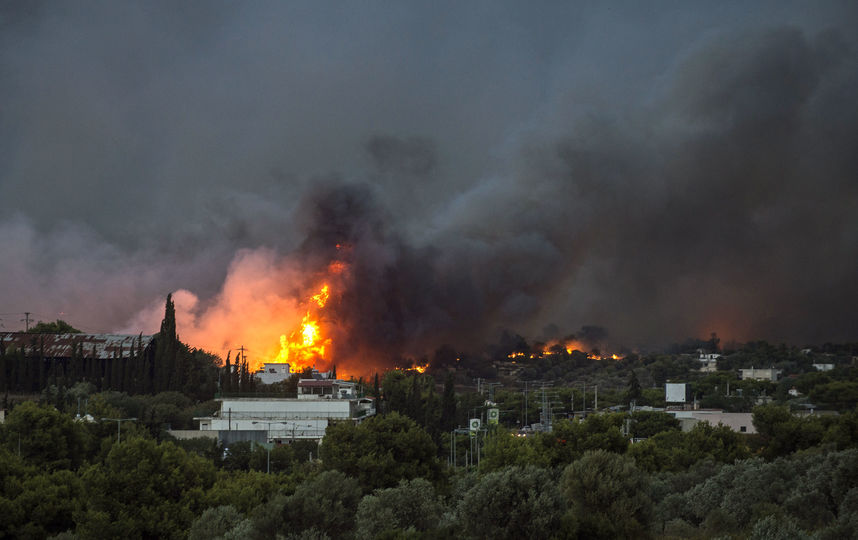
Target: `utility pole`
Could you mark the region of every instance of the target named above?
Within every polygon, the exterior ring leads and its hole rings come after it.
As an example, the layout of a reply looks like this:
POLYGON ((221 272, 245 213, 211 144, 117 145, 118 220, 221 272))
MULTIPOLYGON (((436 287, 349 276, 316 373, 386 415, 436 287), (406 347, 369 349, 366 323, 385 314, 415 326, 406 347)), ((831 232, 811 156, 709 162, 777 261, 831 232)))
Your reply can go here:
POLYGON ((494 391, 496 387, 503 386, 502 383, 486 383, 489 388, 489 401, 494 402, 494 391))
POLYGON ((25 318, 20 320, 21 322, 25 322, 25 331, 29 331, 30 318, 31 312, 24 312, 25 316, 25 318))
POLYGON ((117 421, 117 443, 121 442, 120 441, 121 429, 121 422, 126 421, 135 421, 138 419, 135 417, 131 418, 102 418, 102 421, 117 421))
POLYGON ((552 432, 552 417, 551 406, 546 393, 546 383, 542 383, 541 394, 541 405, 540 422, 542 423, 544 432, 552 432))

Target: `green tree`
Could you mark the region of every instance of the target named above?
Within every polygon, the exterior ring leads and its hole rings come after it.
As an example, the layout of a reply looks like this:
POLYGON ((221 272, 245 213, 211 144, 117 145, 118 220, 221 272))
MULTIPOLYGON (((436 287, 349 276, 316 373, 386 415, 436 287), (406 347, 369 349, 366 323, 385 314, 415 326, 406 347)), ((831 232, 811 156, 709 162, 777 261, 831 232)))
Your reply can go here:
POLYGON ((621 434, 619 427, 623 421, 624 415, 616 414, 599 414, 589 416, 585 421, 575 421, 563 420, 556 423, 552 432, 539 434, 534 438, 534 442, 537 446, 537 451, 547 459, 550 466, 559 466, 568 464, 582 456, 586 451, 599 449, 619 453, 624 453, 628 446, 628 439, 621 434))
POLYGON ((482 449, 483 453, 479 466, 481 472, 493 472, 511 466, 518 466, 523 467, 529 465, 544 467, 548 465, 548 455, 543 452, 539 452, 532 438, 519 437, 500 426, 499 428, 487 436, 482 449))
POLYGON ((58 470, 51 472, 42 472, 25 478, 21 484, 21 491, 14 500, 15 509, 3 514, 10 537, 21 538, 42 538, 74 529, 73 515, 77 508, 82 492, 82 484, 80 479, 74 472, 66 470, 58 470), (17 523, 11 521, 17 518, 17 523))
POLYGON ((418 478, 410 480, 402 480, 397 487, 378 490, 371 495, 364 496, 359 504, 356 516, 356 538, 375 538, 394 535, 399 532, 419 532, 423 533, 435 530, 444 511, 444 506, 436 495, 433 486, 425 479, 418 478))
POLYGON ((649 483, 647 475, 636 467, 633 459, 601 450, 585 453, 583 457, 565 468, 561 484, 564 493, 572 505, 571 511, 578 526, 580 537, 587 538, 643 538, 649 536, 649 527, 653 517, 652 503, 647 494, 649 483))
POLYGON ((456 425, 456 408, 457 406, 453 374, 448 372, 445 379, 441 408, 441 412, 440 429, 446 432, 455 429, 456 425))
POLYGON ((632 414, 631 431, 631 435, 635 438, 646 438, 651 437, 658 433, 666 431, 677 431, 681 428, 679 422, 673 415, 662 412, 652 411, 637 411, 632 414))
POLYGON ((60 412, 51 406, 43 405, 28 401, 14 408, 7 418, 2 431, 5 446, 11 450, 20 453, 27 463, 50 470, 65 469, 76 469, 84 462, 88 440, 86 431, 68 415, 60 412))
POLYGON ((289 529, 302 531, 314 529, 333 538, 349 537, 355 525, 355 516, 362 493, 357 481, 338 471, 325 471, 298 486, 294 494, 286 499, 284 510, 284 520, 289 529))
POLYGON ((211 540, 218 539, 231 540, 233 539, 238 540, 244 537, 239 535, 239 531, 246 521, 249 522, 234 506, 228 505, 224 505, 216 507, 209 508, 204 511, 201 516, 194 521, 192 525, 188 536, 189 540, 211 540))
POLYGON ((629 379, 627 385, 627 390, 626 395, 627 401, 634 401, 639 402, 642 397, 642 389, 639 382, 634 370, 630 370, 629 379))
POLYGON ((749 540, 809 540, 814 537, 809 535, 804 531, 800 529, 792 519, 772 516, 768 516, 754 523, 749 540))
POLYGON ((58 319, 54 322, 49 322, 47 323, 40 321, 28 330, 29 333, 44 334, 58 334, 81 333, 81 330, 75 328, 65 321, 58 319))
POLYGON ((401 479, 426 478, 433 482, 440 479, 441 468, 436 456, 436 447, 427 433, 411 419, 394 412, 383 416, 374 416, 359 424, 344 422, 329 426, 319 450, 325 470, 338 470, 358 480, 365 491, 396 486, 401 479))
POLYGON ((821 421, 813 417, 800 418, 793 416, 786 407, 771 404, 757 407, 753 410, 753 423, 764 444, 763 455, 770 459, 775 457, 787 455, 798 450, 810 448, 817 445, 822 441, 825 434, 821 421))
POLYGON ((215 470, 212 463, 196 455, 188 454, 170 442, 159 444, 151 440, 134 439, 113 446, 104 463, 91 466, 82 475, 85 493, 84 499, 85 505, 78 517, 78 534, 84 537, 116 537, 183 538, 187 536, 191 522, 203 511, 204 494, 215 482, 215 470))
POLYGON ((205 493, 205 506, 211 507, 229 505, 246 514, 255 508, 266 503, 277 495, 295 488, 293 482, 277 475, 268 474, 256 471, 218 471, 214 485, 205 493))
POLYGON ((690 432, 684 433, 677 430, 662 431, 641 442, 632 445, 629 449, 628 455, 634 458, 639 467, 650 472, 663 471, 671 471, 675 472, 685 470, 701 460, 708 459, 723 463, 732 463, 737 460, 747 458, 750 454, 744 436, 723 425, 713 426, 700 421, 690 432))
POLYGON ((810 391, 809 396, 810 400, 819 404, 829 406, 841 411, 850 410, 854 409, 858 403, 858 382, 852 381, 833 381, 833 382, 817 385, 810 391))
POLYGON ((250 470, 250 464, 252 456, 252 443, 249 441, 237 441, 232 443, 225 449, 222 464, 224 469, 232 471, 246 471, 250 470))
POLYGON ((553 473, 549 470, 530 467, 509 467, 484 475, 462 495, 458 505, 458 529, 473 538, 519 539, 524 538, 547 538, 557 536, 563 526, 562 521, 564 502, 553 473))

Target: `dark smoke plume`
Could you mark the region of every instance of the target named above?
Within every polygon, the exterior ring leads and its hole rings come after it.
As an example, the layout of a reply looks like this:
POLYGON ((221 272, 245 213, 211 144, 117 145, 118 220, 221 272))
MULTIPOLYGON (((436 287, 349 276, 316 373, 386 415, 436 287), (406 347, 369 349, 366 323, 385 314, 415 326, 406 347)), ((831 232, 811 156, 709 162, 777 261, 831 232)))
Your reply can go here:
MULTIPOLYGON (((551 323, 562 336, 586 325, 608 328, 608 340, 631 346, 663 343, 716 332, 725 339, 765 339, 801 343, 857 339, 858 215, 858 51, 854 31, 858 18, 854 2, 762 2, 746 5, 693 3, 611 6, 520 4, 393 6, 388 3, 335 6, 172 2, 60 4, 7 1, 0 10, 0 311, 5 329, 16 329, 18 312, 31 311, 48 321, 62 316, 86 331, 154 331, 154 309, 169 291, 187 289, 176 301, 200 332, 253 331, 253 321, 232 322, 234 317, 271 316, 264 306, 284 301, 347 247, 353 271, 334 314, 346 327, 336 345, 390 356, 426 354, 442 343, 477 347, 506 328, 533 337, 551 323)), ((217 346, 228 350, 242 336, 232 333, 217 346)))

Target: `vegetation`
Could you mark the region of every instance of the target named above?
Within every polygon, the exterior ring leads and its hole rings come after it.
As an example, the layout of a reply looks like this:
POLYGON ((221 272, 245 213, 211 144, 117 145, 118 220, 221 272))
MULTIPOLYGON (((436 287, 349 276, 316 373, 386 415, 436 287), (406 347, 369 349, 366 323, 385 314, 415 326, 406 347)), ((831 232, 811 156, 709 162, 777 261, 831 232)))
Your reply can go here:
MULTIPOLYGON (((394 370, 375 378, 362 389, 378 398, 379 414, 359 423, 332 423, 321 445, 303 441, 270 449, 245 441, 225 447, 210 439, 174 441, 166 428, 194 428, 192 419, 216 411, 216 390, 261 391, 292 395, 297 378, 266 389, 255 386, 242 356, 220 368, 220 359, 181 344, 175 332, 175 312, 168 297, 163 324, 150 350, 119 362, 90 363, 84 355, 59 368, 33 349, 2 351, 0 373, 7 417, 0 429, 0 537, 19 538, 420 538, 851 538, 858 532, 858 370, 851 364, 856 345, 828 345, 804 350, 758 342, 722 350, 715 373, 700 372, 696 349, 721 347, 716 335, 644 355, 626 352, 620 360, 597 359, 597 354, 532 343, 510 333, 480 356, 460 353, 445 345, 435 353, 428 372, 394 370), (687 381, 697 404, 753 413, 754 435, 702 423, 684 432, 672 414, 646 408, 664 406, 661 383, 687 381), (784 372, 780 381, 742 381, 735 370, 752 366, 772 366, 784 372), (456 431, 472 418, 483 419, 481 431, 456 431), (489 409, 500 411, 499 424, 487 424, 489 409), (812 364, 832 364, 833 369, 818 372, 812 364), (537 422, 551 430, 528 429, 537 422)), ((590 327, 582 335, 604 340, 598 328, 590 327)))
POLYGON ((49 322, 47 323, 40 321, 27 331, 29 332, 38 334, 49 333, 58 334, 77 333, 81 333, 80 329, 75 328, 65 321, 58 319, 54 322, 49 322))

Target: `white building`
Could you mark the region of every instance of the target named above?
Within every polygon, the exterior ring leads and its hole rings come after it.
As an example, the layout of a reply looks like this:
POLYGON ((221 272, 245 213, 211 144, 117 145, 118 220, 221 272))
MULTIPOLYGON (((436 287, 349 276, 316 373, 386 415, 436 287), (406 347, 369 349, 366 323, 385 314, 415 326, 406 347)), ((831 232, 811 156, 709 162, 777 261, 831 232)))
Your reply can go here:
POLYGON ((713 426, 721 424, 736 432, 752 434, 756 432, 752 422, 752 413, 730 413, 715 409, 709 410, 702 410, 678 411, 666 411, 670 414, 673 414, 680 422, 682 431, 690 431, 697 422, 706 422, 713 426))
POLYGON ((834 369, 834 364, 832 363, 816 363, 811 365, 818 371, 830 371, 834 369))
POLYGON ((271 384, 288 379, 291 375, 290 363, 275 363, 264 363, 255 373, 255 377, 262 383, 267 384, 271 384))
POLYGON ((767 368, 763 369, 751 367, 750 369, 740 369, 740 380, 758 380, 776 382, 782 371, 772 368, 767 368))
POLYGON ((242 440, 282 443, 302 439, 321 440, 329 423, 337 421, 359 421, 375 414, 374 399, 358 397, 354 383, 330 379, 301 379, 298 384, 298 398, 278 398, 266 397, 220 398, 221 408, 213 416, 194 418, 200 422, 199 427, 200 431, 217 431, 219 440, 224 443, 242 440))

